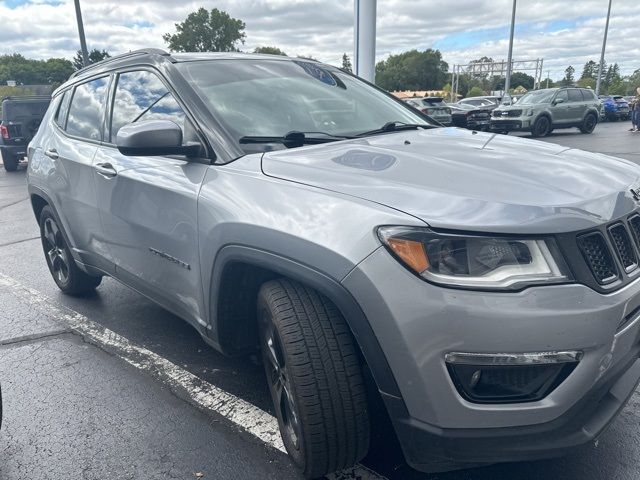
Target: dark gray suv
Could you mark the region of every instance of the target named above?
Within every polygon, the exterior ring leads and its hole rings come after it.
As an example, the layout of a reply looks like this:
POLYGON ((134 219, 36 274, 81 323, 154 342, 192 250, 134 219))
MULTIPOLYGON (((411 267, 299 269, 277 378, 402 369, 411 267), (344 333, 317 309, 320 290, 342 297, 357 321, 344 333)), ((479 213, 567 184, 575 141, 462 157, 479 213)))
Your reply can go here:
POLYGON ((588 134, 593 132, 599 120, 599 100, 591 89, 577 88, 553 88, 532 91, 525 94, 513 105, 499 107, 493 110, 491 121, 491 130, 506 133, 513 131, 529 131, 535 137, 542 137, 548 135, 555 129, 577 127, 583 133, 588 134))
POLYGON ((308 477, 313 478, 353 464, 367 454, 372 425, 381 420, 371 405, 385 406, 409 464, 421 470, 439 471, 491 462, 551 457, 594 439, 624 406, 640 379, 640 168, 629 162, 541 142, 455 128, 435 127, 423 114, 342 70, 305 59, 243 54, 167 54, 154 51, 133 52, 84 69, 59 88, 29 151, 28 186, 48 268, 61 291, 78 295, 95 289, 107 274, 187 320, 213 348, 232 356, 260 352, 285 448, 308 477))

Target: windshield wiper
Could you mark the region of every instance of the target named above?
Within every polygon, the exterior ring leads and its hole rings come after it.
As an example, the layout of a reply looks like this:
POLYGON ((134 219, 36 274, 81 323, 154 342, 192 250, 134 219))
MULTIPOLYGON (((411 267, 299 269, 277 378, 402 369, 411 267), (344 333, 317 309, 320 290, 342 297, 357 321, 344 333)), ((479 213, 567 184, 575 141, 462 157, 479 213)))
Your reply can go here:
POLYGON ((385 123, 381 128, 365 132, 360 133, 355 136, 359 137, 363 137, 371 135, 379 134, 398 131, 415 129, 422 128, 437 128, 436 126, 428 124, 412 124, 406 123, 399 121, 393 121, 385 123))
POLYGON ((305 145, 310 145, 319 144, 354 138, 350 136, 338 135, 331 134, 324 132, 310 132, 292 131, 283 136, 244 136, 239 139, 239 144, 281 143, 288 148, 293 148, 305 145), (321 135, 320 137, 309 135, 321 135))

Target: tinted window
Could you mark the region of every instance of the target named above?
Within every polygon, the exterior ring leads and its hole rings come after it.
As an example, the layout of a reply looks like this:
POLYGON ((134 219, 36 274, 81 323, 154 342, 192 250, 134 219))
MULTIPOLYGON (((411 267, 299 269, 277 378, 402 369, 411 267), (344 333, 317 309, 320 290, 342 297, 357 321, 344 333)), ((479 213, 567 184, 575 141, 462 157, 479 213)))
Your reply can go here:
POLYGON ((119 77, 114 102, 111 126, 111 142, 115 142, 116 135, 120 128, 130 123, 148 120, 171 120, 180 126, 184 133, 185 116, 184 112, 173 96, 155 74, 145 71, 122 73, 119 77))
POLYGON ((108 77, 104 77, 77 86, 73 95, 69 112, 66 128, 67 133, 71 135, 83 138, 100 141, 101 139, 101 126, 103 117, 105 100, 107 93, 108 77))
POLYGON ((582 102, 583 98, 579 90, 577 89, 570 89, 568 92, 568 97, 570 102, 582 102))
POLYGON ((581 90, 583 98, 586 101, 593 101, 597 100, 597 98, 592 90, 583 89, 581 90))
POLYGON ((568 102, 568 95, 567 90, 559 90, 555 98, 555 100, 557 100, 561 99, 565 102, 568 102))
POLYGON ((67 90, 64 94, 59 104, 59 107, 56 116, 55 121, 58 126, 63 129, 65 128, 65 125, 72 95, 71 90, 67 90))

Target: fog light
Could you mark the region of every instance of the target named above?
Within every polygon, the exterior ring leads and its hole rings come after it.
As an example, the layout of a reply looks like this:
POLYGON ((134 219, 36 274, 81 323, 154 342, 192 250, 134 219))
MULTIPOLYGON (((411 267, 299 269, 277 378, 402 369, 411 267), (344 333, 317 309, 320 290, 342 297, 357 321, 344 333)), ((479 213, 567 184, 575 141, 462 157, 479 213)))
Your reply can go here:
POLYGON ((575 368, 582 357, 582 352, 568 351, 564 352, 552 352, 513 354, 494 354, 450 353, 446 355, 445 359, 449 373, 460 395, 467 400, 476 403, 515 403, 536 401, 545 397, 564 381, 575 368))

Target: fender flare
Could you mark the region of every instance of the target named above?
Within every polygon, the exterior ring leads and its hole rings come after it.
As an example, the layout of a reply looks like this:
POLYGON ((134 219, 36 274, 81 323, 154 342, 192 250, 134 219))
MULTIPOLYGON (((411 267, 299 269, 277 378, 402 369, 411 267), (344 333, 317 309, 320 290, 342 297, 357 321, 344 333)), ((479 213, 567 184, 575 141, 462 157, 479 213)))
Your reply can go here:
MULTIPOLYGON (((220 282, 226 266, 234 262, 240 262, 271 271, 288 278, 302 283, 316 290, 333 302, 343 315, 353 334, 367 363, 379 390, 385 394, 401 398, 398 386, 382 349, 364 313, 355 299, 340 282, 309 266, 292 259, 270 252, 242 245, 225 245, 216 256, 211 277, 209 300, 209 318, 212 329, 211 333, 219 331, 216 325, 220 282)), ((211 338, 213 342, 219 345, 218 338, 211 338)))

